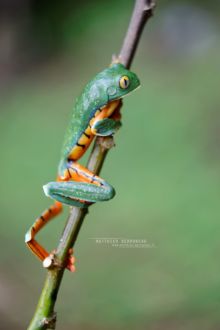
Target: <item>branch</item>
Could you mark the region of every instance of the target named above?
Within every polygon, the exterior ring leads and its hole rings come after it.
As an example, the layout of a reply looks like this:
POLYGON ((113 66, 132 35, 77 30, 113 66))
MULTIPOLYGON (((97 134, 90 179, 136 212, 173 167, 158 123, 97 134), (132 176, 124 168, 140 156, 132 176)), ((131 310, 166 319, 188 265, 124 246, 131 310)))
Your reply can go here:
POLYGON ((155 2, 150 0, 136 0, 133 12, 129 26, 119 55, 120 61, 126 67, 129 69, 131 65, 131 63, 134 57, 139 41, 144 27, 149 18, 153 15, 153 10, 155 6, 155 2))
MULTIPOLYGON (((87 209, 72 207, 71 211, 58 246, 53 266, 48 270, 45 283, 33 318, 27 330, 36 330, 55 329, 56 323, 56 313, 54 312, 54 308, 57 296, 64 272, 69 249, 73 247, 78 235, 86 214, 89 213, 87 209)), ((144 26, 153 13, 154 4, 154 0, 136 0, 132 16, 120 53, 118 57, 121 63, 130 68, 144 26)), ((99 174, 106 156, 111 147, 114 145, 113 138, 109 137, 104 138, 98 137, 95 141, 94 146, 87 164, 87 168, 95 174, 99 174)))

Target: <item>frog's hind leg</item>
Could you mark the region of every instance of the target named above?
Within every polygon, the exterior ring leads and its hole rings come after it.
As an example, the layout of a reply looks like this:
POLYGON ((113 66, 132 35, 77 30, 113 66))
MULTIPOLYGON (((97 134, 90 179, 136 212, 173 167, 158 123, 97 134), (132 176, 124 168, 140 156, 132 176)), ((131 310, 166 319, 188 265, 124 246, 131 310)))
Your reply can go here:
POLYGON ((65 172, 63 177, 57 182, 51 182, 44 186, 44 191, 46 195, 62 203, 73 206, 82 207, 84 208, 89 206, 92 202, 93 203, 100 201, 106 201, 114 197, 115 193, 114 188, 105 181, 98 176, 95 175, 86 168, 75 162, 70 162, 65 172))
POLYGON ((62 211, 62 204, 59 202, 54 202, 56 203, 42 213, 40 217, 38 217, 28 231, 25 236, 25 241, 26 243, 30 249, 39 259, 43 261, 49 254, 35 239, 36 234, 52 219, 62 211))

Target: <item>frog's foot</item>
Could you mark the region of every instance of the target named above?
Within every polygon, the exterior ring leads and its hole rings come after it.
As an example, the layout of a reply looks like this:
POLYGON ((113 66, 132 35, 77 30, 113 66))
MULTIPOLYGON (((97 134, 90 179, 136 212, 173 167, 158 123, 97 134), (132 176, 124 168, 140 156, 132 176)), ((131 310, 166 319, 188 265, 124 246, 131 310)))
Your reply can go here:
POLYGON ((71 272, 75 272, 76 269, 75 264, 75 258, 73 254, 73 249, 69 249, 69 253, 68 251, 69 256, 68 256, 66 268, 71 272))
MULTIPOLYGON (((59 266, 55 259, 56 251, 57 250, 53 250, 43 261, 43 267, 48 269, 54 266, 59 266)), ((75 257, 73 255, 73 249, 69 249, 68 254, 68 256, 66 266, 67 269, 72 272, 75 272, 76 268, 75 267, 75 257)))

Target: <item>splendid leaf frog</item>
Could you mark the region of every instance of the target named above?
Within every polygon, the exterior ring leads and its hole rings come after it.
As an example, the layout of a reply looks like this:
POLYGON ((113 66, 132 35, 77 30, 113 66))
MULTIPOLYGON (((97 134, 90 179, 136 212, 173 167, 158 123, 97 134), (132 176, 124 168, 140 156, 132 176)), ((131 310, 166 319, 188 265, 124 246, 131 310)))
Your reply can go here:
MULTIPOLYGON (((114 134, 121 125, 116 113, 122 98, 137 88, 141 84, 136 74, 128 70, 121 63, 114 63, 109 67, 100 72, 86 85, 81 94, 76 100, 71 119, 66 134, 59 164, 57 180, 46 184, 43 188, 46 195, 55 200, 55 203, 37 218, 27 233, 25 239, 28 246, 37 257, 41 260, 45 260, 49 254, 35 239, 36 234, 45 226, 47 222, 61 212, 62 208, 62 204, 84 208, 98 201, 107 201, 114 197, 115 193, 114 189, 110 184, 81 165, 78 162, 88 148, 95 136, 109 136, 114 134)), ((72 271, 74 270, 73 261, 73 257, 70 257, 66 268, 72 271)))

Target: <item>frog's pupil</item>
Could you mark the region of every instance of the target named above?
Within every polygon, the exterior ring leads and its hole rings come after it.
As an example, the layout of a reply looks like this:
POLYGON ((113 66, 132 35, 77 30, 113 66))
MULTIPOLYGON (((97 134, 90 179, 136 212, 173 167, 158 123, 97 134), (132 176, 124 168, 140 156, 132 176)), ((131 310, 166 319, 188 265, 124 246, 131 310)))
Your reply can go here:
POLYGON ((125 76, 121 78, 120 82, 120 86, 121 88, 126 89, 129 85, 129 81, 128 77, 125 76))

